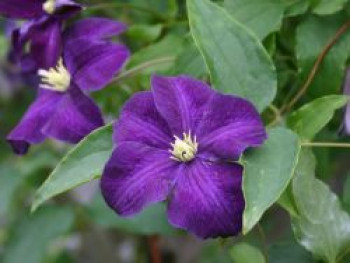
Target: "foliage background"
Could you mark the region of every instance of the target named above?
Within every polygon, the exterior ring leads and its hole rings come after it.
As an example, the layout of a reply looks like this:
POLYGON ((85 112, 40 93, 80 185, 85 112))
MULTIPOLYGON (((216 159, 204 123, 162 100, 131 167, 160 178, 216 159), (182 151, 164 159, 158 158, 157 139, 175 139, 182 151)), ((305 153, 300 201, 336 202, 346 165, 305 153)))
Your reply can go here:
MULTIPOLYGON (((350 148, 328 147, 314 147, 315 161, 309 147, 302 147, 294 178, 280 200, 267 210, 261 220, 247 235, 225 240, 200 241, 185 233, 174 229, 167 223, 163 205, 154 206, 135 218, 128 220, 119 218, 105 206, 98 190, 98 179, 68 192, 58 195, 41 205, 35 213, 30 213, 32 201, 40 202, 45 200, 45 192, 35 193, 51 172, 72 146, 50 141, 32 148, 29 154, 23 157, 14 156, 5 140, 6 134, 12 129, 35 96, 35 90, 18 77, 18 72, 5 60, 9 42, 4 33, 0 34, 0 137, 0 261, 5 263, 136 262, 150 262, 153 244, 158 242, 164 262, 223 262, 250 263, 255 262, 290 263, 333 262, 345 263, 350 261, 347 253, 350 247, 349 236, 350 222, 346 213, 350 213, 350 148), (339 199, 339 203, 321 181, 326 183, 339 199)), ((263 111, 264 120, 268 126, 287 126, 295 132, 303 142, 315 141, 349 143, 348 137, 338 135, 344 113, 341 109, 347 100, 340 96, 324 96, 342 94, 342 85, 350 51, 350 31, 345 31, 326 53, 306 93, 292 107, 288 107, 288 101, 303 87, 317 58, 337 35, 337 31, 350 19, 350 2, 345 0, 227 0, 215 2, 223 7, 235 20, 244 25, 244 31, 254 35, 255 40, 262 43, 277 69, 277 95, 270 107, 263 111), (291 112, 311 102, 306 108, 296 113, 291 112), (285 109, 285 114, 281 115, 280 109, 285 109)), ((155 72, 169 75, 186 74, 209 81, 209 72, 190 32, 185 0, 93 0, 83 1, 88 7, 79 17, 101 16, 118 19, 128 24, 130 28, 120 39, 128 45, 133 54, 125 69, 108 88, 94 94, 105 115, 106 120, 111 121, 117 117, 121 106, 135 92, 148 89, 150 74, 155 72)), ((63 168, 57 172, 58 176, 64 174, 66 178, 79 177, 91 168, 87 165, 101 157, 86 157, 81 151, 71 157, 73 170, 63 168)), ((277 157, 291 153, 290 144, 282 145, 283 137, 273 145, 272 168, 287 169, 283 158, 277 157)), ((234 60, 210 79, 221 87, 226 85, 222 73, 258 62, 234 60)), ((109 139, 110 130, 106 129, 88 141, 99 146, 107 157, 111 146, 109 139)), ((200 27, 196 35, 202 54, 209 50, 208 57, 224 46, 219 44, 210 49, 205 39, 200 39, 200 27)), ((213 17, 207 17, 207 26, 216 26, 219 22, 213 17)), ((227 34, 224 27, 219 25, 215 34, 227 34)), ((237 58, 239 50, 232 48, 230 55, 237 58)), ((263 191, 270 192, 270 184, 264 184, 263 191)), ((210 73, 215 72, 216 66, 209 66, 210 73)), ((260 87, 274 80, 271 76, 260 87)), ((259 156, 253 156, 254 160, 259 163, 259 156)), ((99 174, 91 174, 92 179, 99 174)))

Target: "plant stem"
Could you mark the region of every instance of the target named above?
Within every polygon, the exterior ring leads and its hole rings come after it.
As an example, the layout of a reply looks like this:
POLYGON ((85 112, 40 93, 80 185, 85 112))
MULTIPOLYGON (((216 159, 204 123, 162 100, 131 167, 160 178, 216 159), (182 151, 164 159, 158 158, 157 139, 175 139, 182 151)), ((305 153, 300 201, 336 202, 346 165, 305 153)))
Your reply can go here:
POLYGON ((342 25, 324 48, 320 54, 317 58, 308 76, 306 81, 302 87, 297 94, 293 97, 289 103, 282 107, 280 111, 284 113, 290 110, 295 104, 305 93, 309 87, 312 83, 321 64, 327 54, 331 49, 337 42, 342 35, 349 29, 350 25, 350 21, 348 21, 342 25))
POLYGON ((148 238, 148 243, 150 251, 151 258, 153 263, 162 263, 161 253, 160 252, 158 244, 158 240, 159 240, 157 236, 151 236, 149 237, 148 238))
POLYGON ((304 142, 300 144, 302 145, 300 146, 305 147, 323 147, 340 148, 350 148, 350 143, 344 143, 326 142, 304 142))
POLYGON ((156 59, 149 61, 146 62, 128 70, 120 74, 111 81, 114 82, 118 82, 126 78, 133 76, 139 72, 149 67, 154 66, 160 64, 172 62, 175 60, 175 57, 165 57, 157 59, 156 59))
POLYGON ((275 106, 271 104, 268 108, 274 113, 274 118, 267 126, 267 127, 271 127, 278 123, 282 120, 282 117, 280 112, 278 108, 275 106))

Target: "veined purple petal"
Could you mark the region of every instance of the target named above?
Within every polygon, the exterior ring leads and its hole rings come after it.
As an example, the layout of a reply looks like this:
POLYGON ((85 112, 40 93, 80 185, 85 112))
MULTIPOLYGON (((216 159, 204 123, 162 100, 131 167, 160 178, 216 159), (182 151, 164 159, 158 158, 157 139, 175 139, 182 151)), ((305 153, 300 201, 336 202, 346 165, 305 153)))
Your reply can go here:
POLYGON ((143 144, 131 142, 125 142, 118 145, 114 151, 104 170, 101 182, 102 193, 108 205, 120 215, 125 216, 131 215, 141 211, 146 206, 153 203, 165 200, 171 188, 178 164, 177 164, 169 158, 169 153, 143 144))
POLYGON ((78 40, 66 42, 64 56, 66 65, 69 71, 72 75, 73 80, 82 90, 98 90, 102 88, 112 80, 115 75, 123 66, 129 56, 129 51, 125 46, 108 42, 100 41, 92 41, 88 39, 76 39, 78 40))
POLYGON ((199 152, 217 157, 227 159, 232 159, 237 160, 246 148, 260 146, 267 137, 264 126, 258 112, 251 103, 244 99, 229 95, 224 95, 216 93, 207 105, 201 120, 198 125, 195 132, 199 145, 199 152))
POLYGON ((187 165, 182 165, 177 177, 175 186, 170 197, 168 208, 168 216, 171 223, 176 226, 187 230, 202 238, 226 237, 236 235, 241 231, 242 225, 242 218, 244 207, 244 202, 242 190, 242 167, 237 164, 231 163, 208 163, 198 159, 187 165))
POLYGON ((173 133, 179 136, 184 132, 188 133, 191 129, 192 133, 198 123, 202 118, 204 111, 206 111, 206 104, 210 98, 215 93, 209 86, 202 82, 186 76, 172 77, 163 77, 154 75, 152 79, 152 90, 156 106, 159 112, 167 122, 173 133))
POLYGON ((95 40, 99 40, 109 38, 118 35, 126 30, 126 25, 120 22, 111 19, 103 18, 99 18, 91 18, 83 19, 77 22, 68 28, 64 33, 64 38, 66 42, 80 38, 85 38, 95 40))
POLYGON ((37 17, 43 14, 44 14, 43 8, 43 4, 46 0, 1 0, 0 3, 0 14, 5 16, 8 17, 20 19, 29 19, 37 17))
POLYGON ((47 68, 55 66, 61 51, 61 20, 46 16, 44 16, 39 19, 29 21, 25 23, 19 28, 14 31, 12 36, 13 50, 16 56, 17 60, 19 60, 24 71, 36 71, 40 68, 47 68), (25 45, 30 41, 30 52, 24 55, 25 45), (25 57, 25 63, 23 60, 25 57))
POLYGON ((25 154, 27 151, 30 144, 40 143, 47 137, 42 133, 42 129, 47 122, 52 116, 58 103, 59 103, 62 98, 62 94, 57 92, 46 90, 39 89, 39 93, 37 98, 29 108, 18 125, 12 131, 8 136, 7 139, 12 146, 14 150, 17 154, 25 154))
POLYGON ((170 144, 173 139, 167 124, 158 112, 154 104, 154 100, 151 91, 146 91, 144 92, 140 92, 134 95, 123 107, 120 117, 116 123, 114 129, 114 142, 118 144, 122 142, 129 141, 139 142, 153 147, 165 149, 166 150, 170 148, 170 144))
POLYGON ((78 88, 72 85, 65 94, 60 102, 56 107, 56 109, 43 129, 43 133, 48 136, 65 142, 76 143, 78 142, 91 132, 104 124, 100 110, 93 101, 93 100, 88 97, 78 88))

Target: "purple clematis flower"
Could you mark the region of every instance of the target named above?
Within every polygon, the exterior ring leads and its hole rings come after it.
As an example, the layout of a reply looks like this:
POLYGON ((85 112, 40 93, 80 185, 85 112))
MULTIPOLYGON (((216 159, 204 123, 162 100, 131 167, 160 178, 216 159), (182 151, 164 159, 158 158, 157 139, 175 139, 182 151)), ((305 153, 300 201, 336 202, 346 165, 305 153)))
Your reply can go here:
POLYGON ((40 68, 47 68, 55 66, 57 59, 60 55, 62 46, 61 31, 62 25, 65 20, 82 9, 82 6, 71 0, 0 0, 0 14, 15 19, 28 19, 28 21, 14 31, 12 35, 13 49, 17 62, 25 72, 33 72, 40 68), (27 43, 30 43, 30 50, 28 54, 24 52, 27 43))
POLYGON ((26 153, 30 144, 40 143, 47 137, 71 143, 76 143, 93 130, 104 124, 100 110, 95 104, 84 92, 99 90, 109 83, 114 76, 121 68, 129 56, 129 50, 123 45, 100 40, 121 32, 126 26, 112 20, 95 18, 81 21, 65 32, 63 55, 58 61, 56 66, 48 69, 39 69, 38 74, 41 79, 37 97, 15 129, 11 132, 7 138, 16 153, 21 154, 26 153), (88 37, 82 37, 83 33, 91 32, 96 33, 88 37), (99 27, 94 26, 98 23, 99 27))
MULTIPOLYGON (((345 115, 342 130, 343 133, 347 135, 350 135, 350 103, 348 103, 345 109, 345 115)), ((350 68, 347 68, 344 82, 343 87, 343 91, 345 95, 349 95, 350 97, 350 68)))
POLYGON ((153 76, 152 81, 152 90, 135 94, 125 105, 119 119, 115 124, 114 141, 117 145, 104 170, 101 182, 102 193, 109 206, 122 216, 130 216, 140 211, 146 206, 156 202, 168 200, 168 217, 171 224, 189 231, 201 238, 236 235, 241 231, 244 202, 242 191, 242 166, 237 162, 245 148, 260 146, 267 137, 263 124, 258 113, 252 104, 246 100, 238 97, 218 93, 202 82, 185 76, 173 77, 153 76))

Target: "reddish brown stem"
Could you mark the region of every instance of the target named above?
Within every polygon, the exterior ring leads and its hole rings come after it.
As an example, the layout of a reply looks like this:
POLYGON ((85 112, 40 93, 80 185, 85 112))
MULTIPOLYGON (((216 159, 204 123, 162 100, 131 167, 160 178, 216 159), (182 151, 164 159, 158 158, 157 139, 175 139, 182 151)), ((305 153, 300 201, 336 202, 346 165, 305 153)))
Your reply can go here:
POLYGON ((347 31, 350 26, 350 21, 347 21, 346 23, 341 26, 332 38, 324 48, 320 54, 317 58, 308 76, 306 81, 302 87, 299 91, 291 100, 286 106, 282 107, 280 111, 284 113, 290 110, 295 104, 305 93, 311 84, 314 79, 319 68, 322 62, 327 54, 336 43, 343 34, 347 31))
POLYGON ((152 260, 152 263, 162 263, 161 253, 159 249, 159 245, 158 243, 159 239, 158 236, 152 236, 148 237, 148 243, 150 251, 150 255, 152 260))

